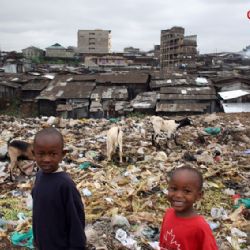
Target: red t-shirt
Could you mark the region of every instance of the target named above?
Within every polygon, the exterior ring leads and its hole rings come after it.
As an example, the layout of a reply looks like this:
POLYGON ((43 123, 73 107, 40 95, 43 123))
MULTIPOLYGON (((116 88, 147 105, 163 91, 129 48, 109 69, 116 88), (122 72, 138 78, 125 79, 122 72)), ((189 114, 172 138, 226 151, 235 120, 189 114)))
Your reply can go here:
POLYGON ((203 217, 198 215, 190 218, 177 217, 173 208, 169 208, 171 209, 167 209, 163 219, 160 236, 160 250, 218 250, 215 239, 209 226, 203 217))

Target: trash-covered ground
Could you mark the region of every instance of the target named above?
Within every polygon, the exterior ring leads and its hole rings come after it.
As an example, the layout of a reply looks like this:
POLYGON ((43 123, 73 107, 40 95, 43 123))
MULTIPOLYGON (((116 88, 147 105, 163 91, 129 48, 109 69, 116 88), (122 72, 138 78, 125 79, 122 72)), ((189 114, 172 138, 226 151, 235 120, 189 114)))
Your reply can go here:
MULTIPOLYGON (((87 222, 86 233, 88 237, 89 249, 154 249, 157 244, 160 226, 165 210, 169 205, 166 199, 168 180, 168 174, 172 169, 186 164, 196 167, 202 172, 205 179, 204 186, 204 198, 196 205, 200 213, 204 215, 211 227, 218 243, 219 249, 250 249, 250 183, 250 113, 241 113, 237 114, 218 114, 191 116, 195 126, 188 126, 180 129, 177 136, 178 146, 172 140, 166 148, 166 141, 163 134, 158 147, 152 146, 151 138, 153 130, 149 117, 133 117, 121 119, 104 119, 96 120, 92 119, 68 120, 53 118, 20 119, 1 115, 0 132, 0 181, 1 185, 0 194, 0 249, 18 249, 13 244, 23 244, 31 248, 31 212, 32 202, 30 194, 35 173, 28 177, 24 176, 19 170, 15 170, 15 183, 10 182, 7 170, 8 159, 5 158, 7 141, 11 138, 20 139, 31 142, 36 132, 44 127, 53 125, 61 131, 65 139, 65 146, 68 152, 62 164, 63 168, 71 175, 81 193, 85 208, 87 222), (123 163, 119 163, 119 154, 114 154, 112 162, 107 162, 106 151, 106 133, 108 129, 117 124, 121 125, 124 132, 123 141, 123 163)), ((20 161, 19 166, 33 168, 29 161, 20 161)))

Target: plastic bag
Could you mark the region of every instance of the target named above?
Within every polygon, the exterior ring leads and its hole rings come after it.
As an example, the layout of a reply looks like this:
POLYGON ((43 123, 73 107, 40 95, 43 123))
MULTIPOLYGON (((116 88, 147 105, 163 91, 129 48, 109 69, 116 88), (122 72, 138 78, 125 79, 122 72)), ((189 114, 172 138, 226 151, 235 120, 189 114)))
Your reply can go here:
POLYGON ((24 233, 14 232, 11 236, 11 240, 12 244, 16 245, 17 246, 22 246, 26 247, 30 249, 34 249, 33 242, 33 234, 32 227, 30 230, 24 233))
POLYGON ((246 208, 250 209, 250 198, 242 198, 238 199, 236 207, 239 207, 242 203, 246 208))
POLYGON ((206 127, 208 128, 204 128, 204 131, 209 134, 212 135, 216 135, 220 133, 221 132, 221 128, 217 127, 206 127))

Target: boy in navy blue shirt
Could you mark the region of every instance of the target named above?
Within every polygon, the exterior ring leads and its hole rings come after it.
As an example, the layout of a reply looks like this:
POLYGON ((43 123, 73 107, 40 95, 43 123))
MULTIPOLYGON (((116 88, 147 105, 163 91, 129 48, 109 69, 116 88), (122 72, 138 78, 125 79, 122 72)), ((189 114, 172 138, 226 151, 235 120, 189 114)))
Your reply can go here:
POLYGON ((34 140, 34 151, 35 159, 40 170, 37 174, 35 183, 32 191, 33 203, 33 223, 34 245, 40 250, 86 250, 85 221, 84 207, 79 193, 73 181, 68 174, 63 171, 59 166, 60 163, 65 155, 63 138, 60 132, 54 128, 45 128, 37 133, 34 140))

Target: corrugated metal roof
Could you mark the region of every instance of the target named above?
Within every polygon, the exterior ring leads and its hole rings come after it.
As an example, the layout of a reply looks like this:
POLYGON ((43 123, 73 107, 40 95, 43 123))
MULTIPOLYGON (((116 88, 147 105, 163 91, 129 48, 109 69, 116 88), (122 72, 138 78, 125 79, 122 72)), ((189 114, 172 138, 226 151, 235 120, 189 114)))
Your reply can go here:
POLYGON ((90 98, 90 96, 95 86, 95 83, 90 82, 92 83, 86 82, 87 83, 79 82, 68 82, 63 90, 63 95, 62 93, 61 98, 69 99, 70 98, 81 98, 85 99, 86 98, 90 98))
POLYGON ((72 76, 72 81, 95 81, 97 77, 97 75, 76 75, 72 76))
POLYGON ((127 100, 128 98, 128 91, 126 87, 125 86, 117 87, 111 87, 97 86, 94 90, 91 95, 91 99, 99 100, 102 99, 110 99, 123 100, 127 100))
POLYGON ((227 100, 237 98, 243 96, 248 95, 250 94, 250 90, 243 90, 239 89, 239 90, 226 91, 222 92, 218 92, 218 93, 222 98, 223 100, 227 100))
POLYGON ((2 81, 4 82, 0 82, 0 85, 13 88, 19 88, 23 85, 21 84, 20 84, 12 82, 8 82, 2 81))
POLYGON ((49 81, 45 80, 46 81, 34 82, 30 82, 24 85, 22 88, 23 91, 32 91, 32 90, 36 91, 40 91, 47 87, 49 83, 49 81))
POLYGON ((150 109, 155 108, 157 99, 157 93, 155 92, 145 92, 137 95, 135 99, 131 101, 131 104, 134 109, 150 109))
POLYGON ((162 94, 181 94, 185 95, 196 94, 209 95, 216 94, 216 92, 214 88, 209 86, 203 87, 186 87, 182 86, 184 87, 161 87, 160 92, 162 94))
POLYGON ((55 77, 55 79, 51 81, 47 88, 40 93, 40 95, 35 99, 41 99, 54 100, 64 98, 64 99, 75 98, 90 98, 90 95, 95 86, 95 82, 74 82, 68 81, 73 77, 71 76, 65 75, 61 76, 62 75, 55 77))
POLYGON ((161 103, 157 103, 156 108, 156 112, 204 112, 204 110, 211 104, 207 103, 200 103, 202 104, 196 103, 187 103, 175 104, 161 103))
POLYGON ((199 85, 200 86, 204 86, 211 85, 211 81, 207 79, 202 77, 196 78, 188 76, 182 76, 182 78, 178 78, 160 79, 152 79, 150 82, 150 86, 152 89, 164 87, 177 86, 181 86, 181 85, 185 86, 189 85, 191 86, 195 86, 199 85))
POLYGON ((191 95, 193 94, 188 95, 182 94, 160 94, 160 100, 213 100, 217 99, 216 95, 209 95, 197 94, 191 95))
POLYGON ((133 107, 132 109, 130 102, 124 101, 118 101, 116 102, 115 103, 115 111, 131 112, 133 111, 133 107))
POLYGON ((240 76, 241 77, 235 76, 232 76, 228 77, 218 77, 214 79, 213 78, 214 85, 218 86, 230 84, 234 84, 235 82, 239 82, 244 83, 249 85, 250 83, 250 77, 246 77, 240 76))
POLYGON ((144 73, 136 73, 130 72, 128 73, 110 74, 102 74, 97 77, 96 81, 97 85, 99 83, 118 84, 146 84, 149 78, 149 75, 144 73))
POLYGON ((225 113, 231 113, 246 112, 250 112, 250 103, 222 103, 223 108, 225 113))

